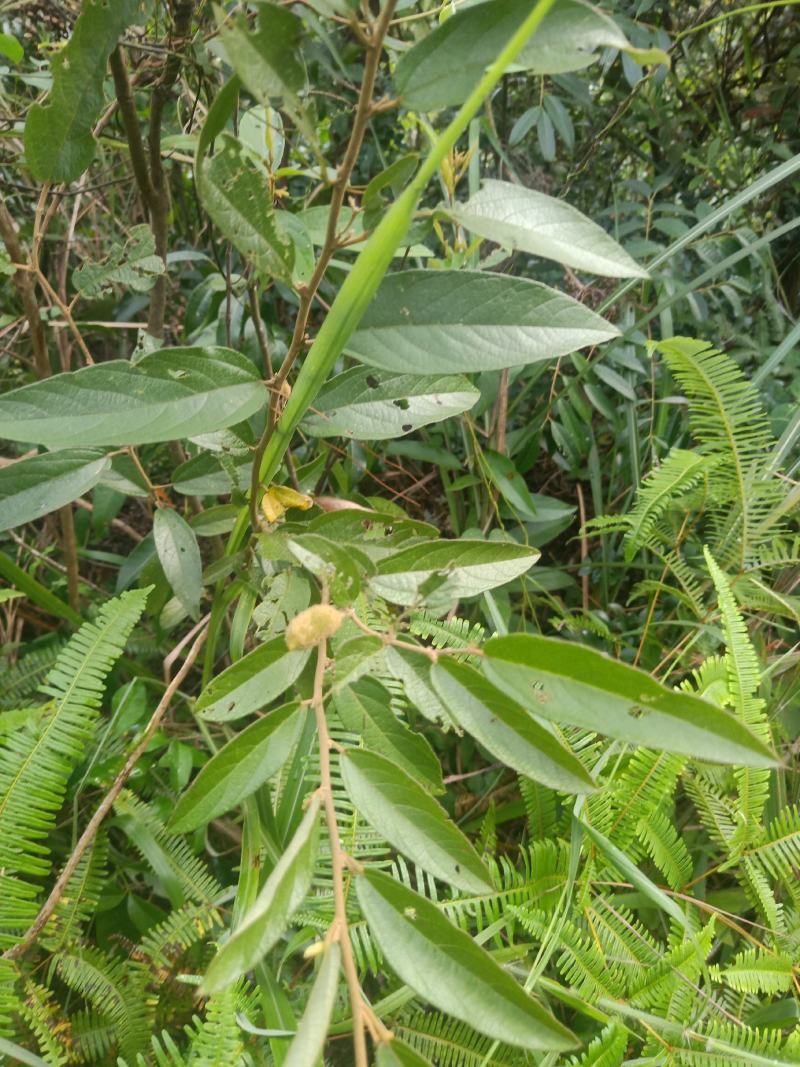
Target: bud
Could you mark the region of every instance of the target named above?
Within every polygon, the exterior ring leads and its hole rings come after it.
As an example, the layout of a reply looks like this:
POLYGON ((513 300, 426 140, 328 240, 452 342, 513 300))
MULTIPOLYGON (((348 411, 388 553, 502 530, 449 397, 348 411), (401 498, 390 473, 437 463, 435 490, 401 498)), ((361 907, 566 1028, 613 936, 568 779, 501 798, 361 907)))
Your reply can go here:
POLYGON ((319 604, 308 608, 291 620, 285 632, 286 647, 291 651, 307 649, 312 647, 336 633, 344 617, 342 612, 330 605, 319 604))

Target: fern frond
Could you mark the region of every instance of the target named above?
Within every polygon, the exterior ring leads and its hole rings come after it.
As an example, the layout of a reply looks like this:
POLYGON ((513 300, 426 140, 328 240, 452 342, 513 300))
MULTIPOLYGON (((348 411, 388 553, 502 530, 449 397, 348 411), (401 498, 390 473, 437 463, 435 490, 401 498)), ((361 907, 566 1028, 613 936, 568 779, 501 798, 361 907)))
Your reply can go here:
POLYGON ((26 994, 25 1002, 21 1012, 22 1017, 36 1037, 40 1050, 48 1063, 58 1067, 64 1067, 71 1060, 70 1047, 72 1043, 71 1027, 61 1016, 59 1007, 48 989, 32 981, 27 981, 25 990, 26 994))
POLYGON ((14 664, 6 669, 3 678, 3 686, 0 695, 0 709, 13 709, 23 707, 35 694, 46 675, 52 668, 64 645, 63 639, 50 638, 47 642, 31 649, 14 664))
POLYGON ((791 1065, 799 1062, 787 1046, 785 1050, 780 1030, 759 1030, 743 1025, 734 1025, 728 1022, 716 1022, 701 1029, 700 1033, 686 1035, 696 1041, 700 1047, 694 1048, 688 1047, 675 1049, 676 1062, 683 1067, 777 1067, 781 1064, 791 1065))
POLYGON ((682 986, 691 990, 692 999, 696 999, 696 981, 711 950, 714 930, 713 918, 697 936, 681 941, 662 956, 661 960, 645 975, 641 983, 631 991, 630 1001, 633 1006, 650 1010, 667 1015, 666 1008, 676 989, 682 986))
POLYGON ((158 877, 165 892, 175 907, 180 907, 187 899, 209 906, 221 896, 222 888, 208 870, 203 860, 196 856, 182 837, 168 832, 156 812, 128 790, 123 790, 115 802, 114 809, 119 817, 120 824, 136 848, 158 877))
POLYGON ((221 922, 219 912, 214 908, 202 903, 191 903, 175 910, 165 919, 147 931, 140 942, 139 951, 155 969, 171 970, 174 966, 175 960, 184 954, 194 945, 206 939, 221 922))
POLYGON ((399 1038, 415 1049, 422 1056, 439 1067, 516 1067, 527 1063, 524 1054, 517 1049, 496 1042, 478 1033, 466 1024, 436 1012, 415 1011, 393 1025, 392 1029, 399 1038))
POLYGON ((649 541, 656 523, 668 510, 676 505, 681 496, 698 485, 707 474, 714 460, 700 453, 675 448, 671 450, 661 465, 650 472, 638 489, 635 504, 627 516, 629 528, 625 536, 625 559, 631 561, 637 552, 649 541))
POLYGON ((732 963, 723 968, 717 966, 711 969, 713 977, 723 980, 734 989, 744 992, 774 994, 789 991, 793 986, 793 966, 791 958, 781 953, 768 954, 756 949, 748 949, 738 954, 732 963))
POLYGON ((570 1062, 571 1067, 621 1067, 628 1043, 628 1036, 623 1028, 619 1024, 612 1022, 595 1038, 591 1041, 586 1050, 580 1057, 571 1057, 570 1062))
POLYGON ((192 1067, 219 1067, 223 1064, 229 1067, 237 1067, 245 1062, 243 1057, 244 1049, 241 1030, 236 1019, 237 1012, 243 1009, 244 1003, 242 984, 238 983, 210 998, 206 1006, 206 1012, 203 1021, 195 1018, 193 1027, 185 1029, 191 1040, 189 1059, 192 1067))
POLYGON ((84 624, 61 651, 41 690, 52 699, 46 711, 38 720, 7 736, 0 750, 0 871, 0 944, 9 945, 35 914, 35 895, 19 875, 42 879, 50 870, 49 849, 45 843, 63 801, 67 779, 85 753, 85 745, 92 735, 107 677, 144 608, 148 590, 134 590, 102 606, 95 621, 84 624))
POLYGON ((142 996, 138 984, 129 982, 127 969, 122 961, 111 957, 97 949, 88 947, 75 952, 63 953, 56 957, 56 971, 61 980, 111 1023, 123 1055, 135 1055, 146 1044, 151 1028, 151 1005, 142 996))
MULTIPOLYGON (((761 678, 759 662, 728 580, 706 547, 704 551, 707 566, 716 590, 726 647, 725 661, 727 670, 728 688, 734 713, 758 736, 767 743, 770 739, 768 723, 764 714, 765 702, 757 696, 761 678)), ((735 772, 739 793, 738 813, 741 826, 731 843, 735 852, 748 844, 759 834, 763 812, 769 795, 770 771, 765 769, 739 768, 735 772)))
POLYGON ((677 890, 690 880, 692 873, 692 860, 684 841, 679 835, 672 821, 664 811, 654 811, 647 819, 642 819, 638 825, 638 835, 646 851, 657 868, 661 871, 670 887, 677 890))
MULTIPOLYGON (((607 958, 601 944, 568 919, 559 924, 557 934, 560 953, 556 960, 556 965, 565 982, 576 990, 580 996, 591 998, 604 997, 621 998, 625 991, 625 975, 617 962, 607 958)), ((543 913, 534 909, 516 908, 516 914, 523 928, 540 943, 553 936, 547 916, 543 913)))
POLYGON ((708 346, 705 342, 678 337, 660 343, 657 347, 689 400, 690 428, 703 454, 716 456, 718 460, 714 473, 713 493, 724 508, 725 518, 719 529, 717 550, 725 556, 725 546, 737 541, 738 561, 742 566, 753 548, 751 534, 758 523, 760 490, 763 486, 760 470, 773 442, 769 424, 757 390, 745 377, 736 363, 728 356, 708 346))
POLYGON ((760 863, 776 878, 784 880, 796 879, 800 870, 800 807, 787 807, 768 825, 763 842, 749 848, 746 853, 748 857, 760 863))
POLYGON ((444 620, 436 618, 426 611, 413 612, 409 621, 409 632, 423 640, 429 640, 434 648, 464 648, 482 643, 486 635, 485 628, 479 623, 471 623, 467 619, 456 617, 444 620))
POLYGON ((107 874, 108 842, 102 829, 82 858, 57 905, 55 911, 40 936, 41 943, 53 953, 80 941, 85 926, 91 918, 105 887, 107 874))

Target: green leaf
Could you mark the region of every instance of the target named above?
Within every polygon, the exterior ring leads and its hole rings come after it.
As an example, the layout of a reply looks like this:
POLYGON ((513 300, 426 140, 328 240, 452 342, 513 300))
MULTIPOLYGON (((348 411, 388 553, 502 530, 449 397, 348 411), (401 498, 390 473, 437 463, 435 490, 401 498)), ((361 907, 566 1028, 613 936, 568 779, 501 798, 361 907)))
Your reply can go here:
POLYGON ((432 684, 430 673, 430 665, 425 656, 392 646, 387 646, 385 650, 385 659, 387 668, 392 676, 402 682, 408 699, 417 711, 432 722, 451 725, 454 721, 449 711, 439 697, 432 684))
POLYGON ((181 347, 154 351, 135 363, 112 361, 93 365, 15 389, 0 398, 0 437, 54 447, 139 444, 172 440, 226 428, 248 417, 266 403, 266 391, 252 363, 245 356, 226 348, 181 347))
POLYGON ((424 375, 493 370, 554 359, 586 346, 601 343, 619 334, 615 327, 573 299, 542 284, 528 279, 473 271, 408 270, 386 276, 346 349, 362 362, 389 371, 424 375))
POLYGON ((328 946, 323 955, 322 962, 316 977, 303 1015, 298 1025, 296 1033, 286 1054, 282 1067, 316 1067, 322 1053, 339 984, 341 959, 341 950, 337 942, 333 942, 328 946))
MULTIPOLYGON (((490 0, 459 10, 400 58, 395 73, 395 85, 407 108, 422 111, 430 111, 462 103, 502 47, 530 12, 530 0, 490 0)), ((536 33, 517 58, 513 69, 531 71, 538 74, 560 74, 585 68, 595 60, 595 49, 609 47, 623 49, 629 46, 627 38, 608 16, 580 0, 561 0, 546 16, 536 33)))
POLYGON ((107 60, 124 30, 144 13, 143 0, 85 0, 67 45, 55 54, 51 63, 53 84, 45 104, 35 103, 29 110, 24 133, 25 156, 32 174, 37 180, 68 183, 78 178, 89 166, 94 156, 95 144, 92 129, 104 103, 103 85, 107 60))
POLYGON ((476 403, 480 393, 461 375, 430 377, 392 373, 355 367, 333 378, 322 387, 314 402, 314 413, 306 416, 302 424, 310 435, 322 437, 340 436, 365 440, 377 440, 397 437, 429 424, 440 421, 469 409, 476 403))
POLYGON ((285 931, 292 916, 305 898, 311 884, 318 844, 320 801, 318 794, 313 794, 308 808, 290 843, 279 859, 251 908, 244 917, 241 925, 223 945, 209 967, 203 982, 203 991, 208 994, 216 992, 230 985, 261 961, 285 931))
POLYGON ((394 1037, 390 1042, 380 1044, 377 1049, 376 1058, 376 1067, 432 1067, 431 1063, 410 1046, 394 1037))
POLYGON ((195 711, 202 714, 204 719, 215 721, 227 721, 240 718, 267 705, 285 692, 299 676, 310 654, 308 650, 289 652, 282 635, 262 645, 234 663, 209 683, 201 694, 195 706, 195 711))
POLYGON ((307 139, 313 143, 317 140, 313 124, 309 121, 298 95, 305 87, 306 77, 301 58, 303 26, 302 20, 287 8, 263 1, 258 6, 257 27, 252 33, 246 18, 240 17, 231 25, 223 22, 220 31, 229 61, 244 85, 263 106, 281 105, 291 117, 307 139))
POLYGON ((510 249, 516 249, 594 274, 612 277, 648 277, 647 273, 599 226, 567 203, 538 191, 505 181, 485 180, 480 191, 464 204, 448 209, 448 213, 471 232, 510 249))
POLYGON ((521 774, 566 793, 585 793, 595 789, 595 783, 580 761, 548 728, 541 724, 526 710, 493 685, 473 667, 444 657, 432 668, 432 677, 436 690, 457 723, 498 759, 521 774))
POLYGON ((76 449, 62 452, 48 453, 21 460, 0 468, 0 531, 12 528, 37 519, 69 503, 89 491, 110 467, 110 458, 101 452, 84 449, 76 449))
POLYGON ((400 978, 421 997, 440 1009, 491 1037, 528 1049, 562 1051, 575 1048, 578 1043, 573 1034, 532 998, 465 932, 451 924, 433 903, 380 871, 368 871, 356 880, 359 904, 381 949, 400 978))
POLYGON ((646 673, 588 647, 552 638, 523 634, 489 639, 484 650, 483 670, 494 684, 534 714, 558 722, 569 723, 637 745, 679 753, 702 760, 762 767, 777 764, 776 756, 746 726, 729 713, 693 695, 665 687, 646 673))
POLYGON ((144 292, 152 288, 156 277, 164 272, 164 260, 155 253, 155 241, 149 225, 144 224, 130 227, 125 245, 113 244, 105 262, 101 264, 86 263, 72 273, 72 284, 82 297, 94 297, 99 295, 111 285, 116 284, 136 292, 144 292))
POLYGON ((527 571, 540 557, 538 550, 507 541, 483 541, 462 539, 453 541, 439 540, 413 546, 379 562, 377 575, 369 580, 375 592, 392 603, 409 606, 423 599, 428 606, 447 606, 464 597, 477 595, 511 581, 527 571))
POLYGON ((173 508, 165 507, 156 510, 153 523, 154 542, 159 561, 169 584, 178 600, 192 618, 198 618, 202 585, 202 562, 195 533, 185 520, 173 508))
POLYGON ((483 893, 492 889, 491 877, 469 841, 450 820, 443 808, 404 771, 384 757, 366 750, 350 749, 340 757, 340 766, 345 787, 355 807, 389 843, 435 877, 468 893, 483 893))
POLYGON ((13 63, 17 64, 24 58, 24 50, 21 44, 16 37, 7 33, 0 33, 0 55, 3 55, 13 63))
POLYGON ((351 686, 344 686, 336 693, 335 702, 337 712, 346 730, 360 734, 366 747, 389 759, 430 792, 444 793, 440 763, 429 743, 422 735, 411 730, 395 716, 390 707, 390 695, 384 687, 373 678, 362 678, 351 686))
POLYGON ((275 276, 287 281, 290 277, 294 259, 294 244, 279 222, 279 217, 272 205, 272 193, 267 175, 263 167, 255 161, 238 139, 224 132, 218 140, 214 157, 200 163, 198 187, 203 203, 211 218, 221 232, 254 267, 264 282, 275 276))
POLYGON ((168 827, 172 832, 187 832, 206 824, 219 815, 233 808, 254 792, 279 770, 296 744, 302 725, 299 703, 289 703, 276 709, 247 727, 215 754, 180 798, 169 820, 168 827))

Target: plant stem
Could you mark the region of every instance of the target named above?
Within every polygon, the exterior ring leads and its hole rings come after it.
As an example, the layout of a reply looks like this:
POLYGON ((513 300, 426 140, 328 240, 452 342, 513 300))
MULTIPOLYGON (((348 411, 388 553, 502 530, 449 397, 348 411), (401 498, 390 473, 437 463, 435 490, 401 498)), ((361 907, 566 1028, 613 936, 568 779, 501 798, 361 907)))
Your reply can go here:
POLYGON ((345 860, 340 841, 332 788, 330 754, 334 745, 328 729, 323 697, 324 677, 327 660, 327 640, 318 643, 312 705, 315 716, 320 748, 320 772, 321 790, 330 844, 335 912, 336 937, 339 941, 352 1010, 354 1057, 355 1067, 368 1067, 364 1012, 361 989, 349 934, 344 886, 345 870, 345 860))

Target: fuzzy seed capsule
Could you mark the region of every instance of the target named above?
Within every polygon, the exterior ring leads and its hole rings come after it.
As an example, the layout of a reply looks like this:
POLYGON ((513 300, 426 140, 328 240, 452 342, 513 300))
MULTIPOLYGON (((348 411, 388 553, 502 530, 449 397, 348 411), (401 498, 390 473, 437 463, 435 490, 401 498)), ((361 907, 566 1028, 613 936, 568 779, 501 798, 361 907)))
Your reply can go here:
POLYGON ((318 604, 307 608, 290 621, 285 632, 285 640, 288 649, 292 651, 310 648, 336 633, 343 619, 343 613, 331 605, 318 604))

